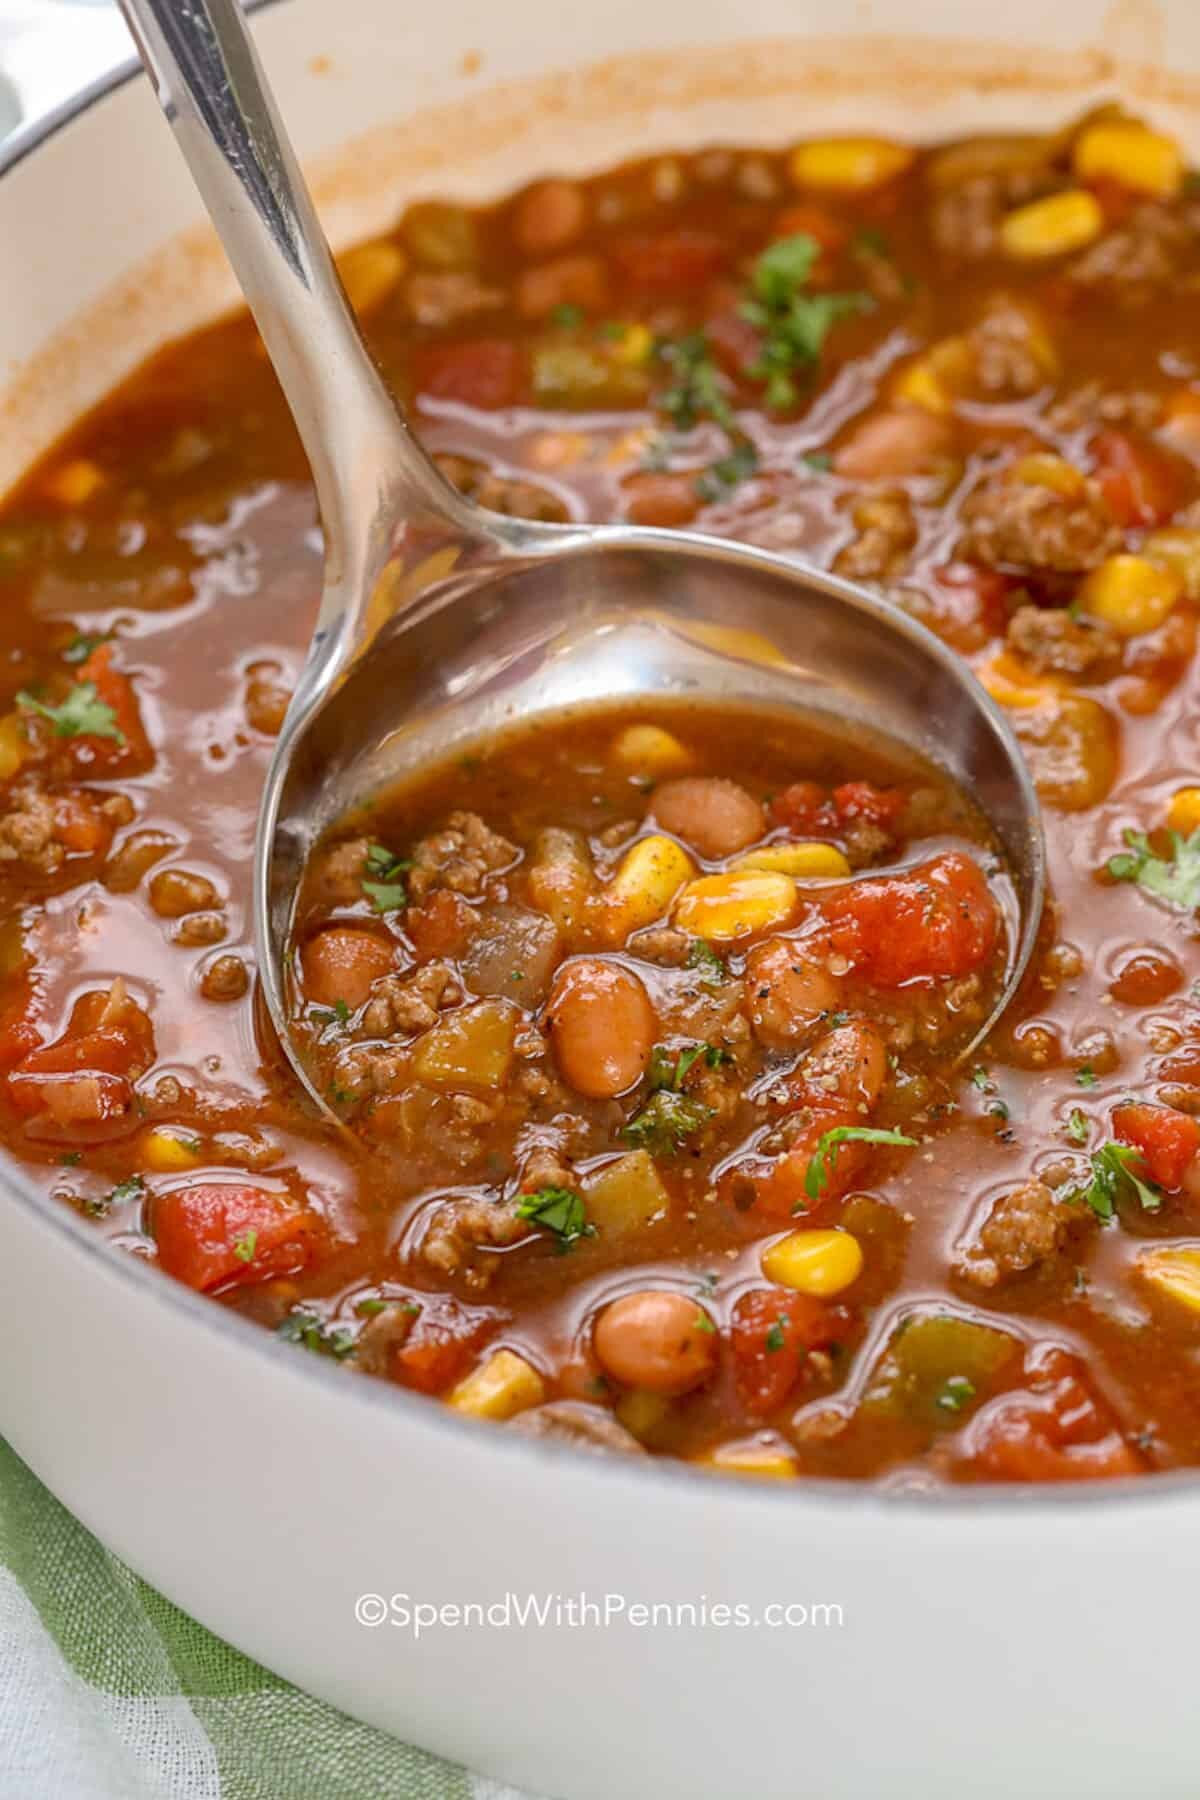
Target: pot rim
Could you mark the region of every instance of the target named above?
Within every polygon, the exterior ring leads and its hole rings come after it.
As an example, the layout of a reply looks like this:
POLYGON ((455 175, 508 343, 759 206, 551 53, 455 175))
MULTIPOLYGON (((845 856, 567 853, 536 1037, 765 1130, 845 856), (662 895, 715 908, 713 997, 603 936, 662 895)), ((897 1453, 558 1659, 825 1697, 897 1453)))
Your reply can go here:
MULTIPOLYGON (((445 1434, 465 1450, 472 1441, 485 1455, 524 1460, 526 1467, 578 1469, 582 1452, 568 1444, 489 1429, 419 1395, 369 1379, 346 1383, 336 1369, 312 1354, 303 1360, 263 1327, 175 1281, 140 1257, 120 1254, 64 1204, 54 1202, 34 1188, 17 1159, 0 1150, 0 1198, 21 1205, 36 1227, 56 1234, 72 1253, 85 1256, 126 1284, 129 1293, 243 1345, 267 1366, 289 1371, 302 1380, 337 1385, 343 1406, 352 1405, 379 1430, 381 1418, 445 1434)), ((832 1502, 870 1516, 1011 1515, 1015 1509, 1040 1518, 1069 1506, 1130 1510, 1137 1502, 1157 1505, 1191 1501, 1200 1482, 1200 1469, 1186 1469, 1093 1482, 960 1484, 919 1491, 891 1488, 863 1480, 804 1475, 795 1484, 738 1480, 673 1459, 652 1457, 632 1464, 618 1456, 591 1456, 592 1465, 611 1493, 621 1484, 635 1497, 647 1481, 668 1486, 677 1501, 685 1494, 706 1505, 714 1496, 715 1484, 725 1490, 727 1509, 803 1507, 832 1502)), ((137 56, 129 56, 15 131, 0 149, 0 181, 66 127, 144 73, 137 56)), ((246 12, 253 15, 281 4, 281 0, 244 0, 246 12)))

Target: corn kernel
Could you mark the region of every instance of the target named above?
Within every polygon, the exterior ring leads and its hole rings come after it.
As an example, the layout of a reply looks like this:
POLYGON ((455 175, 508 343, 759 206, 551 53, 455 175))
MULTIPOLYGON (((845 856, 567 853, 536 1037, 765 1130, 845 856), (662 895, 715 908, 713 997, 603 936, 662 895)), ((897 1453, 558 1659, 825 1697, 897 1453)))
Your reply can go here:
POLYGON ((764 1276, 777 1284, 814 1297, 829 1297, 851 1285, 863 1270, 864 1256, 858 1240, 848 1232, 840 1230, 800 1230, 791 1233, 767 1247, 760 1257, 764 1276))
POLYGON ((23 720, 18 713, 13 712, 0 717, 0 781, 7 781, 15 775, 29 755, 30 747, 23 720))
POLYGON ((844 854, 835 845, 819 842, 771 844, 749 852, 737 859, 731 867, 735 869, 753 869, 782 873, 795 879, 814 878, 843 878, 851 875, 851 868, 844 854))
POLYGON ((799 900, 794 880, 784 873, 744 868, 691 881, 680 896, 675 909, 675 923, 681 928, 708 941, 729 942, 780 926, 791 920, 799 900))
POLYGON ((1073 163, 1075 173, 1083 181, 1112 180, 1129 189, 1168 199, 1179 192, 1184 176, 1184 160, 1179 146, 1170 138, 1135 121, 1099 121, 1082 131, 1074 146, 1073 163))
POLYGON ((1044 487, 1066 498, 1074 498, 1084 490, 1085 478, 1081 471, 1064 458, 1047 452, 1035 452, 1019 458, 1011 467, 1007 479, 1026 485, 1044 487))
POLYGON ((652 1437, 665 1420, 669 1412, 671 1403, 668 1397, 647 1389, 632 1389, 620 1397, 614 1409, 619 1422, 639 1441, 652 1437))
POLYGON ((447 1404, 455 1410, 470 1416, 497 1421, 504 1421, 542 1402, 545 1396, 544 1383, 539 1373, 523 1358, 511 1350, 501 1349, 493 1354, 487 1361, 458 1383, 447 1398, 447 1404))
POLYGON ((1188 837, 1200 827, 1200 787, 1185 787, 1176 791, 1169 804, 1167 815, 1167 828, 1188 837))
POLYGON ((1136 555, 1118 554, 1108 558, 1086 576, 1079 590, 1078 601, 1085 611, 1106 623, 1121 637, 1134 637, 1156 629, 1165 621, 1183 592, 1183 581, 1173 568, 1136 555))
POLYGON ((692 767, 692 755, 679 740, 666 730, 650 724, 634 724, 624 728, 616 737, 610 749, 611 760, 621 769, 631 774, 648 776, 656 779, 685 772, 692 767))
POLYGON ((663 916, 681 887, 695 875, 695 863, 673 839, 661 834, 654 834, 633 843, 598 900, 601 930, 607 941, 617 943, 663 916))
POLYGON ((648 362, 654 349, 654 335, 646 324, 638 322, 623 327, 619 335, 612 340, 611 354, 614 360, 626 367, 639 367, 648 362))
POLYGON ((1140 1254, 1136 1264, 1138 1273, 1161 1293, 1200 1313, 1200 1246, 1162 1246, 1140 1254))
POLYGON ((1030 259, 1057 255, 1083 247, 1100 235, 1104 225, 1103 213, 1095 196, 1085 190, 1069 190, 1025 205, 1008 214, 1000 224, 1001 247, 1012 257, 1030 259))
POLYGON ((796 186, 860 192, 875 188, 903 173, 913 161, 913 151, 907 146, 881 139, 866 137, 847 137, 814 141, 796 146, 789 159, 791 176, 796 186))
POLYGON ((351 304, 357 314, 365 315, 381 303, 397 284, 406 269, 406 259, 402 251, 392 242, 381 240, 356 246, 337 258, 337 269, 351 304))
POLYGON ((893 388, 893 398, 941 415, 950 413, 958 396, 970 384, 973 362, 970 347, 964 337, 955 336, 940 341, 911 363, 900 374, 893 388))
POLYGON ((103 472, 96 463, 86 458, 76 458, 65 463, 46 477, 42 485, 44 493, 64 506, 73 508, 84 505, 104 484, 103 472))
POLYGON ((193 1136, 183 1136, 168 1128, 154 1127, 144 1134, 140 1147, 142 1165, 154 1173, 170 1173, 186 1171, 199 1165, 203 1161, 202 1146, 193 1136))
POLYGON ((1178 575, 1183 585, 1183 596, 1189 600, 1200 600, 1200 531, 1177 527, 1168 527, 1149 533, 1141 546, 1141 554, 1154 563, 1166 565, 1178 575))
POLYGON ((695 1466, 726 1474, 769 1480, 789 1480, 797 1477, 798 1471, 795 1459, 780 1447, 751 1443, 721 1445, 706 1456, 693 1459, 695 1466))
POLYGON ((977 677, 986 690, 997 703, 1009 709, 1029 709, 1043 705, 1053 697, 1058 684, 1053 678, 1037 675, 1015 655, 1007 651, 998 651, 976 668, 977 677))

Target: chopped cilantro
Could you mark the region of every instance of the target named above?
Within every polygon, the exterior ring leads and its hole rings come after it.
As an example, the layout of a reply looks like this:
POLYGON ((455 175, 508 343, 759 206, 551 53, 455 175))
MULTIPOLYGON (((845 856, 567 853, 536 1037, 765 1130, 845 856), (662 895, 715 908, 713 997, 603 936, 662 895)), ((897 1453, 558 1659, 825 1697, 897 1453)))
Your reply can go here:
POLYGON ((118 728, 113 708, 100 699, 95 683, 89 681, 76 683, 60 706, 50 706, 23 689, 16 697, 18 705, 41 716, 53 724, 56 734, 61 737, 88 735, 112 739, 119 743, 125 743, 124 733, 118 728))
POLYGON ((1161 1207, 1163 1195, 1154 1184, 1144 1181, 1135 1171, 1143 1162, 1137 1149, 1110 1140, 1091 1154, 1091 1178, 1086 1186, 1073 1189, 1067 1197, 1072 1200, 1084 1200, 1102 1222, 1114 1218, 1117 1201, 1123 1198, 1136 1199, 1144 1212, 1155 1212, 1161 1207))
POLYGON ((320 1320, 316 1314, 298 1309, 285 1317, 276 1329, 276 1335, 287 1342, 299 1345, 312 1352, 340 1360, 353 1352, 355 1345, 355 1333, 347 1327, 333 1327, 320 1320))
POLYGON ((257 1230, 249 1229, 241 1236, 235 1239, 233 1246, 234 1253, 238 1260, 248 1264, 253 1260, 257 1247, 257 1230))
POLYGON ((885 234, 875 226, 864 226, 856 232, 852 246, 855 252, 890 260, 892 255, 891 246, 885 234))
POLYGON ((70 1151, 62 1154, 58 1159, 60 1166, 69 1167, 77 1166, 82 1160, 82 1152, 78 1151, 70 1151))
POLYGON ((1117 882, 1134 881, 1151 895, 1172 905, 1191 911, 1200 905, 1200 827, 1186 837, 1174 830, 1168 833, 1173 852, 1169 859, 1159 858, 1145 834, 1127 829, 1123 835, 1127 850, 1111 857, 1106 864, 1108 875, 1117 882))
POLYGON ((653 1155, 672 1155, 685 1139, 703 1128, 712 1116, 713 1109, 690 1097, 670 1089, 661 1089, 654 1092, 644 1106, 621 1130, 621 1138, 631 1146, 646 1149, 653 1155))
POLYGON ((943 1410, 954 1413, 960 1412, 976 1395, 975 1385, 968 1377, 955 1375, 948 1378, 937 1396, 936 1405, 943 1410))
POLYGON ((141 1175, 133 1174, 116 1185, 109 1193, 104 1204, 105 1208, 126 1203, 141 1196, 144 1190, 144 1182, 141 1175))
POLYGON ((764 403, 769 411, 787 411, 796 405, 799 395, 796 374, 810 372, 819 358, 826 335, 839 319, 871 308, 870 297, 861 293, 839 294, 804 292, 821 247, 810 234, 800 233, 772 243, 757 259, 751 277, 752 296, 740 308, 741 315, 763 333, 758 355, 745 371, 751 378, 765 383, 764 403))
POLYGON ((803 465, 813 472, 823 473, 828 471, 832 468, 833 460, 831 453, 824 451, 810 451, 804 453, 800 459, 803 465))
POLYGON ((1081 1088, 1089 1090, 1099 1086, 1099 1078, 1090 1064, 1083 1064, 1076 1073, 1076 1084, 1081 1088))
POLYGON ((910 1147, 915 1146, 916 1140, 897 1131, 866 1127, 838 1126, 823 1133, 809 1162, 805 1178, 805 1192, 810 1200, 817 1200, 834 1170, 840 1146, 846 1142, 853 1142, 910 1147))
POLYGON ((61 652, 62 659, 69 664, 76 665, 86 662, 95 649, 110 639, 108 634, 91 635, 77 632, 61 652))
POLYGON ((717 1046, 705 1043, 687 1045, 676 1053, 659 1044, 652 1049, 647 1076, 647 1081, 651 1093, 663 1090, 680 1093, 687 1074, 701 1058, 709 1068, 715 1068, 731 1060, 728 1052, 717 1046))
POLYGON ((351 1010, 347 1002, 341 998, 337 998, 332 1009, 317 1008, 313 1010, 312 1017, 323 1027, 336 1025, 343 1026, 350 1020, 351 1010))
POLYGON ((550 320, 553 325, 561 329, 568 330, 575 329, 583 322, 584 316, 583 310, 577 304, 567 303, 560 303, 551 310, 550 320))
POLYGON ((1003 1123, 1007 1123, 1011 1116, 1010 1108, 1006 1102, 1000 1099, 993 1099, 987 1107, 988 1114, 997 1118, 1003 1123))
POLYGON ((748 439, 737 442, 729 454, 713 463, 698 477, 695 486, 700 499, 710 503, 718 502, 731 489, 755 473, 759 461, 757 449, 748 439))
POLYGON ((366 865, 372 879, 362 879, 361 887, 378 913, 386 913, 402 909, 407 903, 407 890, 402 875, 412 866, 410 861, 397 858, 383 845, 372 843, 368 848, 366 865))
POLYGON ((785 1347, 786 1340, 785 1333, 790 1321, 787 1315, 780 1315, 767 1331, 765 1339, 765 1350, 770 1353, 777 1353, 785 1347))
POLYGON ((696 1292, 702 1297, 712 1297, 716 1292, 719 1280, 718 1274, 714 1271, 707 1271, 697 1285, 696 1292))
POLYGON ((556 1186, 545 1186, 522 1197, 517 1209, 517 1217, 532 1222, 557 1238, 560 1252, 567 1252, 581 1239, 596 1236, 596 1227, 588 1221, 582 1196, 574 1190, 556 1186))
POLYGON ((701 985, 712 988, 716 987, 726 979, 728 971, 725 962, 704 939, 697 938, 692 941, 689 951, 687 967, 691 970, 701 972, 701 985))
POLYGON ((973 1087, 981 1093, 990 1093, 994 1091, 994 1086, 988 1070, 983 1065, 978 1065, 972 1071, 970 1079, 973 1087))
POLYGON ((360 1316, 366 1318, 377 1316, 388 1309, 388 1302, 380 1298, 368 1297, 355 1303, 355 1312, 360 1316))
POLYGON ((707 1313, 700 1311, 697 1315, 694 1326, 695 1330, 704 1334, 716 1334, 716 1325, 707 1313))
POLYGON ((700 419, 707 418, 728 429, 732 425, 733 415, 706 337, 702 331, 658 345, 658 355, 672 370, 674 381, 658 398, 658 404, 679 430, 690 430, 700 419))
POLYGON ((343 1088, 333 1082, 327 1090, 328 1097, 335 1106, 348 1106, 356 1103, 359 1098, 357 1091, 343 1088))
POLYGON ((1077 1108, 1072 1108, 1066 1122, 1066 1131, 1070 1141, 1081 1146, 1087 1142, 1089 1131, 1087 1117, 1077 1108))

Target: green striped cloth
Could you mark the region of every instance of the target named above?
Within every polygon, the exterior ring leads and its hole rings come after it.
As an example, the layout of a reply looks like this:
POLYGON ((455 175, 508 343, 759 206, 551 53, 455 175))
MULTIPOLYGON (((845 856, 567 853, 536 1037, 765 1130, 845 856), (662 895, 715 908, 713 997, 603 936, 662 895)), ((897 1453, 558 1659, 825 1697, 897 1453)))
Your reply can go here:
POLYGON ((519 1800, 518 1796, 368 1728, 283 1682, 200 1627, 108 1553, 51 1495, 0 1439, 0 1796, 35 1800, 519 1800))

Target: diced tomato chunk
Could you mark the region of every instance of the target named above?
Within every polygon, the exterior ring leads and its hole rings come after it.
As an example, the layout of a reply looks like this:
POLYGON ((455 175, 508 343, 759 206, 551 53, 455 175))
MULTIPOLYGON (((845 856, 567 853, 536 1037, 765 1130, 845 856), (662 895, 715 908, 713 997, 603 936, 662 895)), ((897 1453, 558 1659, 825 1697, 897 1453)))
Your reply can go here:
POLYGON ((68 1128, 107 1125, 126 1118, 131 1109, 133 1097, 131 1085, 125 1077, 111 1073, 90 1071, 82 1074, 61 1073, 30 1078, 10 1077, 10 1094, 20 1109, 54 1127, 68 1128))
POLYGON ((710 232, 688 227, 659 233, 633 235, 614 243, 611 256, 619 277, 632 287, 647 292, 664 293, 690 289, 715 273, 725 261, 726 246, 720 237, 710 232))
POLYGON ((1187 482, 1183 465, 1159 447, 1123 431, 1108 429, 1099 432, 1090 444, 1096 475, 1105 500, 1116 521, 1124 527, 1148 527, 1166 524, 1185 497, 1187 482))
POLYGON ((1003 1481, 1053 1481, 1106 1478, 1143 1472, 1146 1463, 1123 1436, 1106 1406, 1091 1390, 1077 1357, 1053 1344, 1034 1351, 1027 1360, 1024 1385, 985 1404, 965 1431, 962 1454, 953 1471, 961 1479, 1003 1481))
POLYGON ((55 798, 55 836, 66 849, 76 854, 87 855, 102 855, 107 851, 113 836, 113 825, 100 811, 96 804, 88 795, 80 793, 63 793, 55 798))
POLYGON ((806 201, 787 206, 775 219, 771 234, 774 241, 802 234, 812 238, 822 250, 832 256, 845 247, 849 237, 849 230, 846 224, 818 204, 806 201))
POLYGON ((395 966, 395 947, 390 939, 365 928, 330 926, 318 932, 304 944, 300 956, 301 978, 306 1000, 327 1007, 333 1007, 340 1001, 354 1011, 367 999, 373 982, 395 966))
POLYGON ((404 917, 404 928, 420 961, 456 956, 464 950, 471 937, 477 921, 477 915, 467 901, 449 889, 437 888, 420 905, 410 907, 404 917))
POLYGON ((68 1036, 30 1052, 9 1075, 10 1092, 20 1105, 17 1095, 24 1083, 35 1083, 43 1078, 89 1071, 125 1074, 132 1065, 135 1051, 128 1035, 117 1027, 101 1027, 76 1037, 68 1036))
POLYGON ((902 874, 858 880, 823 902, 833 946, 866 977, 884 988, 963 976, 983 966, 996 945, 1000 927, 999 911, 978 865, 962 852, 947 852, 902 874))
POLYGON ((840 819, 846 822, 860 820, 876 825, 891 832, 907 804, 907 797, 901 789, 882 789, 867 781, 856 781, 842 784, 834 790, 832 798, 840 819))
POLYGON ((901 789, 882 789, 867 781, 847 782, 828 793, 815 781, 802 781, 790 785, 772 797, 768 809, 773 822, 799 837, 827 838, 843 836, 849 825, 857 820, 877 825, 891 833, 907 803, 907 795, 901 789))
POLYGON ((526 380, 525 355, 520 345, 501 339, 480 339, 452 344, 427 345, 414 356, 414 387, 420 396, 454 401, 486 410, 495 410, 516 404, 522 395, 526 380))
POLYGON ((840 1108, 813 1111, 801 1132, 793 1138, 790 1148, 772 1161, 759 1158, 733 1167, 722 1176, 717 1190, 741 1210, 750 1205, 763 1217, 785 1221, 813 1214, 828 1203, 842 1197, 857 1180, 867 1156, 867 1148, 857 1140, 844 1141, 821 1163, 822 1178, 817 1196, 808 1193, 809 1169, 823 1134, 836 1128, 862 1123, 862 1116, 840 1108))
POLYGON ((22 977, 18 990, 0 1012, 0 1072, 9 1069, 41 1045, 41 1035, 33 1014, 39 996, 37 990, 27 977, 22 977))
POLYGON ((1170 1191, 1179 1190, 1200 1147, 1200 1123, 1193 1117, 1168 1106, 1145 1103, 1130 1103, 1116 1106, 1112 1115, 1113 1133, 1121 1142, 1138 1150, 1150 1179, 1159 1186, 1170 1191))
POLYGON ((72 759, 81 771, 104 774, 148 768, 153 759, 153 753, 143 725, 136 695, 129 677, 113 666, 114 645, 106 641, 94 648, 77 672, 77 682, 94 684, 98 700, 110 708, 119 738, 80 732, 66 741, 72 759))
POLYGON ((730 1337, 736 1383, 740 1397, 749 1410, 763 1415, 772 1411, 786 1400, 803 1372, 804 1361, 810 1351, 827 1348, 842 1336, 851 1319, 848 1310, 784 1288, 766 1287, 746 1291, 735 1304, 731 1320, 730 1337))
POLYGON ((438 1296, 424 1305, 411 1333, 392 1358, 392 1373, 404 1384, 426 1394, 440 1394, 466 1374, 482 1344, 493 1334, 499 1322, 498 1315, 493 1312, 465 1307, 449 1296, 438 1296))
POLYGON ((248 1185, 206 1183, 178 1189, 158 1197, 154 1202, 152 1225, 162 1268, 186 1285, 205 1292, 224 1285, 251 1283, 298 1271, 310 1263, 318 1251, 322 1227, 317 1215, 276 1192, 248 1185))

